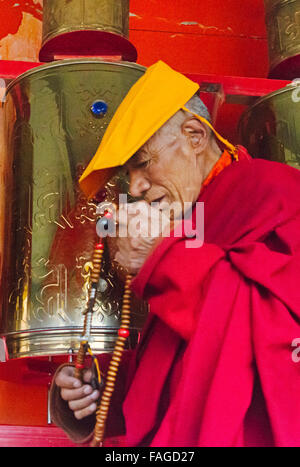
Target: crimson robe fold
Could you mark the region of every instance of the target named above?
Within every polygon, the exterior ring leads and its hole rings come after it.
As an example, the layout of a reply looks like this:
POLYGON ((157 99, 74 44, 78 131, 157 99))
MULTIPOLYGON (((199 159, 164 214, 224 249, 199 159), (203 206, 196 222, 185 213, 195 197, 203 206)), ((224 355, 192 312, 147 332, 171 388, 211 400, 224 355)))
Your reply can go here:
POLYGON ((204 246, 193 249, 186 248, 185 238, 165 238, 149 258, 133 282, 132 287, 137 295, 149 301, 151 312, 134 362, 129 389, 123 407, 128 446, 300 446, 300 364, 293 360, 293 341, 300 336, 300 171, 281 164, 262 160, 250 160, 244 148, 240 147, 240 161, 226 168, 201 193, 198 201, 204 202, 204 246))

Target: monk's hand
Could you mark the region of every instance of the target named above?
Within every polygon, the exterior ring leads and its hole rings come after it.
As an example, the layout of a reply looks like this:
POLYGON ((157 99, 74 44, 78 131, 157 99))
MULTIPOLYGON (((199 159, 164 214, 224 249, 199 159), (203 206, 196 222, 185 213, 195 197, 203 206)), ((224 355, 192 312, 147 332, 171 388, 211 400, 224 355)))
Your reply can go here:
POLYGON ((64 366, 58 373, 55 379, 55 383, 60 389, 62 399, 68 402, 69 407, 73 412, 76 419, 80 420, 94 413, 97 408, 97 401, 100 394, 98 390, 94 390, 91 385, 92 375, 92 370, 84 370, 83 383, 74 376, 75 367, 69 366, 64 366))
POLYGON ((123 208, 121 204, 118 214, 118 239, 117 241, 118 251, 115 256, 115 260, 131 274, 137 274, 150 254, 155 248, 162 236, 162 232, 166 226, 167 221, 161 217, 161 212, 144 201, 138 201, 137 203, 126 204, 123 208))

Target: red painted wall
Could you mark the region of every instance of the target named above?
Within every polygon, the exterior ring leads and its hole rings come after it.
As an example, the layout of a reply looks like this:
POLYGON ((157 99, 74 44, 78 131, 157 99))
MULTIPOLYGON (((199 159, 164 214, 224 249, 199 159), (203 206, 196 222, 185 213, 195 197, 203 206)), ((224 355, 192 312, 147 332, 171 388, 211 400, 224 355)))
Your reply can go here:
POLYGON ((130 8, 131 13, 130 24, 130 39, 136 46, 139 53, 138 62, 147 66, 161 58, 180 71, 241 76, 267 77, 268 68, 268 58, 263 0, 252 0, 248 1, 232 0, 220 1, 216 0, 132 0, 130 8))
MULTIPOLYGON (((138 63, 147 66, 161 58, 180 71, 190 72, 220 74, 236 76, 252 76, 263 77, 267 76, 268 62, 263 0, 226 0, 226 2, 217 0, 130 0, 130 38, 137 48, 139 54, 138 63)), ((2 59, 37 60, 42 36, 42 0, 0 0, 0 54, 2 59)))

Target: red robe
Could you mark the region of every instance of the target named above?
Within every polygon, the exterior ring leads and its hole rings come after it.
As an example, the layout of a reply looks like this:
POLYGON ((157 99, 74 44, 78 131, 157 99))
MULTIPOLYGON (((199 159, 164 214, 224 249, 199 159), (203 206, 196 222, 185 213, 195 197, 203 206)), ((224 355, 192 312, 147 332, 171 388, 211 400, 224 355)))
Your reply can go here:
MULTIPOLYGON (((123 405, 123 420, 126 428, 127 446, 180 447, 211 446, 300 446, 300 354, 293 345, 300 335, 300 172, 286 165, 250 158, 244 149, 240 147, 239 160, 227 167, 202 190, 198 201, 204 202, 205 220, 205 232, 204 245, 200 248, 186 248, 186 238, 165 238, 148 259, 131 285, 135 293, 149 302, 151 311, 140 344, 131 358, 129 374, 126 359, 121 367, 109 417, 108 435, 121 428, 120 420, 116 421, 119 398, 124 396, 124 376, 127 375, 127 392, 123 405)), ((57 411, 54 422, 62 426, 76 442, 86 440, 93 427, 94 418, 78 424, 65 403, 62 409, 58 390, 54 385, 53 398, 57 411)))
POLYGON ((132 366, 129 388, 123 407, 128 446, 300 446, 300 364, 293 357, 293 341, 300 336, 300 172, 286 165, 267 161, 250 159, 245 150, 240 148, 240 161, 227 167, 201 193, 198 201, 205 202, 205 242, 201 248, 191 249, 185 246, 185 238, 165 238, 147 261, 133 282, 132 287, 136 294, 149 301, 151 312, 132 366))

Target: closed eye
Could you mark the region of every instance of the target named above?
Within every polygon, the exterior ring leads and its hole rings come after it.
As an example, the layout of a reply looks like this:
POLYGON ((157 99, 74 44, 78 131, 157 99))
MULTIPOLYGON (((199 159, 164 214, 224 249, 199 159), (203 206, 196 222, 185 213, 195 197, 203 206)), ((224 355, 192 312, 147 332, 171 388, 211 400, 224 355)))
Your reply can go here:
POLYGON ((132 164, 125 166, 124 167, 124 175, 127 177, 131 176, 130 175, 130 171, 147 169, 150 164, 151 160, 146 160, 148 161, 143 161, 132 164))
POLYGON ((152 158, 147 156, 146 154, 135 154, 126 164, 126 168, 130 170, 139 169, 143 169, 147 168, 150 164, 152 160, 152 158))
POLYGON ((132 168, 135 169, 145 169, 150 165, 151 159, 147 159, 147 160, 136 161, 136 163, 132 165, 132 168))
POLYGON ((135 166, 135 168, 141 169, 142 168, 146 168, 148 167, 150 163, 150 158, 149 160, 138 162, 135 166))

